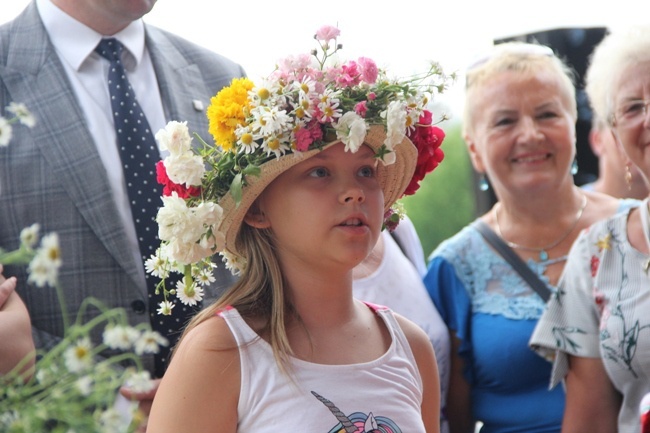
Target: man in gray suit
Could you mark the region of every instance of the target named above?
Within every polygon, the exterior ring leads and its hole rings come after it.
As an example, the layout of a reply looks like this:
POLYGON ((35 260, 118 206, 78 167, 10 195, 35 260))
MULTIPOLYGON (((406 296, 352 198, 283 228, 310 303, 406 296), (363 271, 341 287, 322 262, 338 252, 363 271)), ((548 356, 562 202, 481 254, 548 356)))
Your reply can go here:
MULTIPOLYGON (((120 162, 106 82, 107 63, 93 51, 102 37, 113 36, 126 47, 122 60, 135 93, 154 133, 170 120, 187 121, 189 128, 209 140, 205 110, 210 97, 236 77, 244 76, 244 70, 232 61, 155 27, 143 23, 141 17, 152 9, 156 0, 34 0, 16 19, 0 27, 0 115, 12 101, 26 104, 37 120, 35 128, 15 128, 10 146, 0 149, 0 246, 9 250, 17 247, 19 230, 34 223, 40 223, 42 233, 58 232, 63 260, 60 279, 70 313, 75 315, 84 298, 93 296, 113 307, 124 307, 132 324, 149 323, 151 319, 148 292, 120 162)), ((19 292, 30 312, 37 347, 46 347, 63 334, 62 320, 54 289, 28 287, 25 268, 7 267, 4 274, 18 276, 19 292)), ((232 276, 223 266, 218 266, 214 287, 222 289, 233 283, 232 276)), ((218 294, 206 295, 207 303, 218 294)), ((145 360, 149 369, 152 360, 145 360)))

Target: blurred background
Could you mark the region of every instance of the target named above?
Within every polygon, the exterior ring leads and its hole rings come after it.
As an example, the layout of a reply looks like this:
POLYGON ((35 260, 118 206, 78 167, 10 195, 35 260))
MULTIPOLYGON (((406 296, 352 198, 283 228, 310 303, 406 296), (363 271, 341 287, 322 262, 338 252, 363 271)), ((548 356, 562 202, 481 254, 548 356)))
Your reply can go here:
MULTIPOLYGON (((294 0, 207 1, 203 0, 160 0, 144 21, 173 32, 239 62, 254 81, 272 71, 277 60, 292 54, 307 53, 315 46, 312 36, 323 24, 337 25, 341 31, 339 42, 343 44, 342 58, 369 57, 398 77, 424 71, 431 60, 440 62, 447 73, 457 72, 459 80, 433 102, 434 113, 439 116, 444 114, 450 118, 440 125, 447 133, 443 146, 445 160, 424 182, 416 195, 403 200, 409 216, 413 220, 427 256, 437 245, 490 207, 493 199, 489 193, 480 192, 460 133, 463 98, 463 68, 493 44, 509 39, 536 40, 552 47, 572 64, 581 79, 591 48, 603 37, 605 29, 647 21, 646 7, 637 1, 598 2, 551 0, 532 2, 512 0, 458 0, 454 1, 418 0, 380 3, 368 0, 331 0, 319 3, 294 0)), ((575 182, 582 184, 596 174, 595 160, 585 139, 591 115, 579 83, 578 159, 580 170, 575 182)), ((3 0, 0 9, 0 24, 9 21, 23 10, 30 0, 3 0)))

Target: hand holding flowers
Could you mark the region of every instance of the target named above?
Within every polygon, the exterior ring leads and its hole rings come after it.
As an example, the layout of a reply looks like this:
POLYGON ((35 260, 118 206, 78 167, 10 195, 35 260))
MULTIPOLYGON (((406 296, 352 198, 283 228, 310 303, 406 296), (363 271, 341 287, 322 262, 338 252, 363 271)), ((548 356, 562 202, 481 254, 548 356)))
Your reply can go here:
MULTIPOLYGON (((63 262, 57 233, 50 233, 40 238, 40 225, 34 224, 20 231, 20 247, 13 251, 0 250, 0 265, 27 265, 29 273, 28 281, 38 289, 50 286, 55 288, 64 320, 65 335, 53 348, 36 350, 36 363, 34 369, 25 369, 33 360, 33 353, 20 361, 11 372, 0 376, 0 431, 11 433, 44 432, 134 432, 143 418, 136 402, 130 403, 128 413, 120 412, 114 405, 119 388, 125 384, 135 393, 145 393, 155 386, 148 372, 143 369, 140 356, 146 353, 157 353, 160 345, 167 344, 166 339, 145 327, 130 327, 123 309, 110 309, 97 299, 89 298, 84 300, 74 322, 70 324, 65 300, 58 284, 59 270, 63 262), (100 331, 103 326, 102 342, 96 345, 91 342, 91 335, 100 331), (93 319, 85 322, 81 319, 89 309, 94 311, 93 319)), ((23 104, 12 103, 6 110, 16 115, 10 120, 0 117, 0 146, 8 146, 12 131, 11 124, 19 121, 29 127, 34 126, 34 119, 23 104)))

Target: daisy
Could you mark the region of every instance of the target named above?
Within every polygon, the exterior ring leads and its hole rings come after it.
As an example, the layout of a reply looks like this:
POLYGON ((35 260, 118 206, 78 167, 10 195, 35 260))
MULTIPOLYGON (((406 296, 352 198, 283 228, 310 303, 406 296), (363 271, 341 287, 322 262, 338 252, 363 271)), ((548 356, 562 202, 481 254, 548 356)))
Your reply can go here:
POLYGON ((127 350, 131 349, 139 337, 140 335, 139 331, 132 327, 119 325, 117 326, 107 327, 103 334, 103 341, 109 348, 114 349, 127 350))
POLYGON ((19 120, 22 124, 30 128, 34 127, 36 123, 35 119, 24 103, 11 102, 7 108, 7 110, 15 115, 19 120))
POLYGON ((159 346, 166 346, 170 343, 167 339, 157 332, 153 331, 144 331, 136 342, 135 347, 135 353, 138 355, 142 355, 146 353, 154 354, 159 352, 159 346))
POLYGON ((72 373, 78 373, 89 370, 92 366, 92 345, 88 336, 77 340, 75 345, 68 348, 64 353, 65 367, 72 373))
POLYGON ((192 281, 190 285, 186 286, 184 278, 183 280, 178 281, 176 285, 176 294, 180 301, 185 305, 194 306, 198 304, 203 298, 203 288, 199 286, 192 281))
POLYGON ((155 382, 153 381, 149 372, 147 371, 142 371, 140 372, 132 373, 125 382, 125 386, 129 388, 132 391, 138 393, 144 393, 153 390, 155 386, 155 382))
POLYGON ((175 304, 174 304, 169 301, 163 301, 158 304, 157 314, 162 315, 166 315, 168 316, 172 314, 172 310, 175 306, 175 304))
POLYGON ((163 249, 159 248, 156 254, 151 255, 149 259, 146 260, 144 264, 145 266, 146 272, 156 277, 161 279, 165 279, 169 277, 170 271, 170 266, 169 262, 160 255, 163 249))
POLYGON ((286 142, 282 136, 277 136, 273 135, 265 138, 262 144, 262 148, 266 153, 269 157, 273 153, 278 159, 282 156, 288 151, 290 150, 290 146, 288 142, 286 142))
POLYGON ((205 286, 215 282, 215 278, 213 274, 212 269, 214 265, 209 268, 203 268, 194 276, 196 283, 202 286, 205 286))
POLYGON ((12 136, 12 127, 8 120, 0 116, 0 147, 6 147, 10 143, 12 136))
POLYGON ((21 231, 20 236, 21 245, 31 249, 38 243, 40 227, 39 223, 35 223, 30 226, 25 228, 21 231))
POLYGON ((88 397, 92 393, 92 389, 93 381, 92 376, 86 375, 75 381, 75 386, 82 396, 88 397))

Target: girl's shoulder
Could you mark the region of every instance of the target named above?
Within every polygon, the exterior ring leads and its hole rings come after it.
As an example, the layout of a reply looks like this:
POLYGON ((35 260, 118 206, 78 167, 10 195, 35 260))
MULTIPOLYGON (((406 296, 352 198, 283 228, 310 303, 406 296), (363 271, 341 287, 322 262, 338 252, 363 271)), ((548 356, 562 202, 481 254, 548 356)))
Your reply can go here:
POLYGON ((214 426, 215 420, 219 420, 220 431, 236 431, 237 419, 237 408, 241 383, 241 368, 239 360, 239 350, 227 323, 222 317, 216 316, 207 319, 188 330, 179 343, 175 350, 169 366, 157 392, 152 411, 152 423, 148 426, 155 431, 206 431, 214 426), (180 413, 193 413, 191 420, 177 415, 180 413))
POLYGON ((188 351, 202 353, 200 352, 210 353, 237 350, 237 341, 227 322, 226 318, 216 313, 215 315, 198 324, 188 331, 179 344, 177 351, 188 351))
POLYGON ((393 312, 395 318, 415 355, 422 350, 428 351, 431 347, 431 342, 428 336, 420 327, 410 320, 397 313, 393 312))

